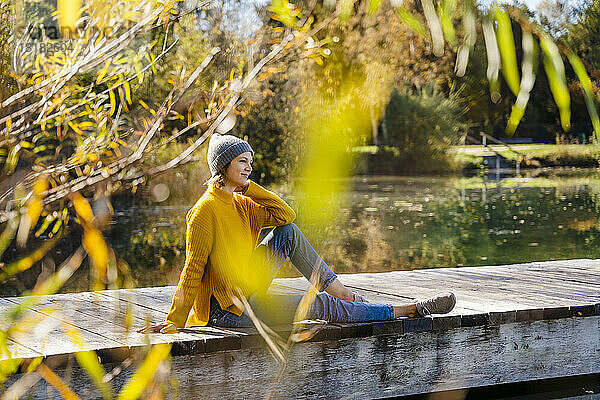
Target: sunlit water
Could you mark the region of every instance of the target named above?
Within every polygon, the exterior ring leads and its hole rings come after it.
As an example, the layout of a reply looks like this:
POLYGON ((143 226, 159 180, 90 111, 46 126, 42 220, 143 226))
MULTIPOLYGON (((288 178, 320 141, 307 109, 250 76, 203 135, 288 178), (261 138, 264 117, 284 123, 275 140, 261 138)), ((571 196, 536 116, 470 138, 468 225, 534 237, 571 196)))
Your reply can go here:
MULTIPOLYGON (((324 227, 308 225, 305 213, 319 211, 305 209, 295 196, 293 187, 280 194, 298 211, 297 224, 330 266, 338 273, 350 273, 445 267, 489 265, 576 258, 600 258, 599 208, 600 204, 600 175, 595 171, 564 171, 545 176, 519 178, 490 179, 483 177, 358 177, 347 183, 351 190, 341 198, 338 219, 324 227)), ((169 205, 117 211, 108 239, 121 257, 127 260, 139 285, 172 284, 176 282, 184 257, 185 233, 185 213, 194 201, 178 203, 176 199, 169 199, 169 205)), ((282 276, 293 276, 296 272, 288 265, 282 269, 282 276)))
MULTIPOLYGON (((338 200, 338 219, 320 226, 308 224, 308 213, 319 213, 318 209, 301 202, 293 185, 271 188, 283 196, 298 213, 296 223, 329 265, 338 273, 351 273, 461 266, 496 265, 536 261, 582 258, 600 258, 600 223, 599 219, 600 195, 600 175, 597 170, 552 172, 534 177, 494 179, 479 177, 357 177, 347 181, 348 192, 338 200)), ((161 196, 162 202, 126 207, 116 202, 113 220, 105 236, 120 258, 128 264, 136 286, 151 286, 176 284, 185 258, 185 214, 204 190, 204 185, 187 185, 183 193, 181 187, 174 186, 161 196)), ((2 286, 2 295, 15 295, 33 286, 40 273, 38 267, 2 286)), ((89 290, 89 266, 84 264, 65 286, 64 291, 89 290)), ((51 253, 58 263, 78 247, 81 233, 75 232, 51 253)), ((281 269, 281 276, 298 276, 289 262, 281 269)), ((149 194, 154 189, 151 184, 145 189, 149 194)))

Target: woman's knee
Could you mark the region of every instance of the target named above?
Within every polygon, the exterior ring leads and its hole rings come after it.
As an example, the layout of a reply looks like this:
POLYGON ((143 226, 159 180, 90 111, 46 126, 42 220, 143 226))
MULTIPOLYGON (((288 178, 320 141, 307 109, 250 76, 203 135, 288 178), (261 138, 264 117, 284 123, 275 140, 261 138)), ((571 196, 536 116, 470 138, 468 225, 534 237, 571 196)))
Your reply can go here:
POLYGON ((278 226, 274 228, 273 233, 274 236, 282 237, 288 239, 292 239, 295 237, 296 233, 299 229, 294 223, 289 223, 289 224, 278 226))

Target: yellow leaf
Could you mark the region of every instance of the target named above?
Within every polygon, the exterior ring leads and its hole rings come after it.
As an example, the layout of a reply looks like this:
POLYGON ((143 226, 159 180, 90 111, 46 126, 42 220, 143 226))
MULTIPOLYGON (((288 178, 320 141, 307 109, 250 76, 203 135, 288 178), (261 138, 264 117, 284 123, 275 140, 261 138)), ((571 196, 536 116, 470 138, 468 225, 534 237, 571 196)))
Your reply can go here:
POLYGON ((27 233, 29 232, 29 228, 35 225, 40 215, 43 208, 43 200, 38 197, 34 197, 31 201, 27 208, 27 215, 29 219, 29 226, 27 229, 27 233))
POLYGON ((57 240, 60 236, 56 236, 50 240, 44 241, 42 245, 37 249, 31 253, 27 256, 20 259, 8 265, 2 267, 3 271, 0 274, 0 281, 2 281, 8 277, 20 272, 27 270, 44 257, 51 248, 56 244, 57 240))
POLYGON ((75 392, 74 393, 66 383, 48 367, 44 364, 40 364, 37 371, 49 384, 53 386, 62 397, 66 400, 78 400, 80 399, 75 392))
POLYGON ((105 76, 107 74, 109 65, 110 65, 110 60, 107 60, 105 63, 104 67, 100 70, 98 76, 96 80, 96 84, 99 84, 105 76))
POLYGON ((131 91, 129 83, 126 80, 124 83, 125 95, 126 99, 129 104, 132 104, 131 95, 131 91))
POLYGON ((43 359, 43 357, 37 357, 33 359, 27 367, 26 371, 28 372, 32 372, 42 363, 43 359))
POLYGON ((87 223, 91 223, 94 217, 91 207, 87 201, 82 195, 78 193, 73 193, 70 197, 73 203, 77 215, 87 223))
POLYGON ((80 123, 79 124, 80 129, 86 129, 94 125, 94 123, 90 121, 84 121, 80 123))
POLYGON ((104 239, 100 231, 92 227, 88 227, 84 228, 83 245, 85 249, 92 259, 95 270, 94 271, 96 277, 93 289, 98 290, 102 288, 103 284, 102 282, 106 281, 106 277, 108 265, 108 248, 104 239))
POLYGON ((80 16, 81 0, 58 0, 57 2, 58 20, 62 33, 64 28, 71 31, 71 32, 75 32, 76 23, 80 16))
POLYGON ((63 321, 63 329, 68 335, 73 343, 78 347, 84 351, 75 352, 75 356, 79 364, 82 366, 101 392, 104 399, 113 399, 112 391, 108 383, 103 381, 105 372, 98 359, 98 357, 94 351, 84 350, 85 349, 89 348, 82 335, 76 327, 68 323, 63 321))
POLYGON ((68 124, 77 134, 82 135, 83 135, 83 131, 79 128, 78 124, 74 123, 70 121, 69 120, 68 124))
POLYGON ((165 343, 161 343, 153 346, 141 365, 124 387, 117 398, 119 400, 131 400, 138 399, 141 395, 146 387, 151 383, 159 366, 170 354, 171 344, 165 343))
POLYGON ((109 90, 109 94, 111 106, 110 111, 110 115, 113 115, 116 109, 116 99, 113 90, 109 90))
POLYGON ((33 190, 34 194, 39 196, 40 195, 45 192, 48 188, 48 182, 44 179, 39 179, 34 183, 33 190))
POLYGON ((149 110, 149 106, 142 100, 141 99, 137 101, 142 105, 143 109, 144 108, 148 110, 149 110))
POLYGON ((118 92, 120 101, 120 103, 123 107, 123 109, 127 112, 129 112, 129 109, 123 95, 124 90, 122 88, 118 88, 118 92))

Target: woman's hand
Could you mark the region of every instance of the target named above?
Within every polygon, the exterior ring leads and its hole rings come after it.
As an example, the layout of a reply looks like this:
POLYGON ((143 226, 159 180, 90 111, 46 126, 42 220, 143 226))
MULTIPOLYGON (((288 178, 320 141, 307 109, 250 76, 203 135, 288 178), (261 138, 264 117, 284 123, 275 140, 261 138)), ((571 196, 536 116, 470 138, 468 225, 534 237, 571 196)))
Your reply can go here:
POLYGON ((178 331, 177 327, 174 324, 170 323, 165 322, 151 326, 148 326, 137 330, 138 333, 163 333, 161 334, 177 333, 178 331))

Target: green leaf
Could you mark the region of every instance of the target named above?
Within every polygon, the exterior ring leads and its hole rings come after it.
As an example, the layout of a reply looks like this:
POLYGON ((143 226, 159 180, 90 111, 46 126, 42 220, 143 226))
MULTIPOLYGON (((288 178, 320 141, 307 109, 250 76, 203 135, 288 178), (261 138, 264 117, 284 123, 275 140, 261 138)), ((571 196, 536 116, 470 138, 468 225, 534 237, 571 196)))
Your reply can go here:
POLYGON ((349 18, 351 16, 354 4, 354 0, 340 0, 340 12, 339 17, 341 21, 347 21, 349 18))
POLYGON ((439 8, 439 12, 441 23, 442 28, 445 38, 448 43, 452 44, 456 43, 457 39, 454 27, 453 20, 453 16, 455 11, 456 5, 456 0, 443 0, 439 8))
POLYGON ((21 146, 22 145, 18 144, 12 148, 9 153, 3 167, 2 174, 9 175, 13 173, 17 165, 19 159, 21 146))
POLYGON ((374 15, 379 9, 381 5, 382 0, 369 0, 368 11, 368 15, 374 15))
POLYGON ((591 119, 594 130, 596 140, 600 140, 600 123, 594 99, 594 95, 590 78, 580 58, 574 52, 569 52, 567 56, 572 66, 582 85, 584 93, 586 105, 591 119))
POLYGON ((559 109, 561 124, 564 131, 570 130, 570 119, 571 115, 570 104, 570 96, 567 85, 563 61, 557 46, 545 33, 540 39, 541 48, 544 56, 543 61, 550 88, 556 103, 559 109))
POLYGON ((7 221, 7 224, 0 236, 0 255, 2 255, 13 239, 19 226, 19 216, 14 216, 7 221))
POLYGON ((415 33, 421 37, 425 39, 427 38, 427 31, 422 21, 416 15, 412 14, 409 10, 404 7, 400 6, 395 8, 395 10, 399 17, 403 22, 405 24, 415 33))
POLYGON ((535 53, 537 55, 535 41, 531 32, 525 31, 522 34, 523 61, 522 66, 522 78, 519 92, 508 121, 506 131, 509 135, 513 135, 524 114, 529 98, 535 82, 534 63, 535 53))
POLYGON ((510 17, 502 10, 497 6, 492 9, 494 17, 497 23, 497 37, 498 45, 501 56, 501 67, 503 75, 509 87, 515 96, 518 96, 520 88, 520 81, 517 63, 517 58, 510 17))

